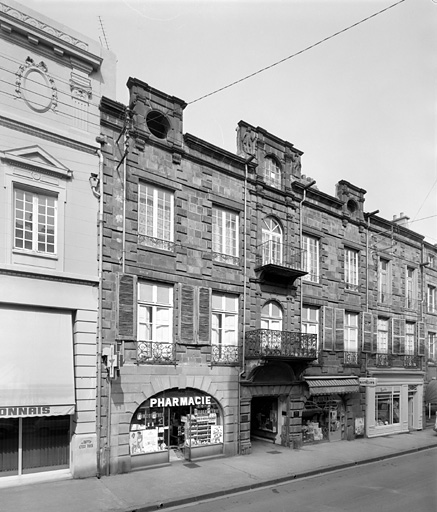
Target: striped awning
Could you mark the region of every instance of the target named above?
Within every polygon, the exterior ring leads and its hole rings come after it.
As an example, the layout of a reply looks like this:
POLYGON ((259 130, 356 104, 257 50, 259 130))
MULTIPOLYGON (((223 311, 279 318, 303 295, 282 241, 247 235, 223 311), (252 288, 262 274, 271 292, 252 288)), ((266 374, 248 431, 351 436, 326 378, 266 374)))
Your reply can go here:
POLYGON ((319 379, 315 378, 313 379, 307 377, 305 380, 309 386, 311 395, 340 394, 354 393, 359 391, 359 383, 358 378, 350 377, 352 378, 331 378, 319 379))

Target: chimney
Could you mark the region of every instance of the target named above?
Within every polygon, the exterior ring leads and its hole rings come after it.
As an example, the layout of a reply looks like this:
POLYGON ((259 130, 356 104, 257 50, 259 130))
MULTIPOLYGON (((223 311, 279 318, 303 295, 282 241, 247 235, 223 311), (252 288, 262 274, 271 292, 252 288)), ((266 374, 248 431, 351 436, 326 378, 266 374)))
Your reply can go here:
POLYGON ((392 222, 400 226, 402 226, 406 228, 409 228, 409 223, 407 222, 411 219, 407 216, 406 216, 404 212, 401 212, 398 218, 395 214, 393 217, 393 221, 392 222))

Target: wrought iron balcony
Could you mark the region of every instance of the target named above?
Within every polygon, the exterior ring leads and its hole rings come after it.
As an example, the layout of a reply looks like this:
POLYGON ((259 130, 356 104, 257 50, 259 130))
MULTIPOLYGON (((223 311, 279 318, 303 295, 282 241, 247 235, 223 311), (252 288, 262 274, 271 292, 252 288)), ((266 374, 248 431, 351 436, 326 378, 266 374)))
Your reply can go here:
POLYGON ((261 273, 259 277, 261 281, 282 281, 285 279, 290 285, 294 282, 296 278, 301 277, 307 273, 303 268, 303 251, 273 240, 269 240, 257 247, 256 256, 256 262, 255 271, 261 273))
POLYGON ((234 345, 217 344, 211 343, 211 365, 234 365, 239 363, 239 350, 238 346, 234 345))
POLYGON ((246 339, 245 352, 246 358, 267 358, 265 357, 314 360, 318 358, 317 341, 317 335, 297 332, 293 332, 263 329, 251 331, 246 332, 246 339))
POLYGON ((402 356, 403 362, 403 366, 406 368, 416 368, 420 369, 422 366, 422 357, 420 356, 415 355, 411 354, 407 354, 402 356))
POLYGON ((144 341, 137 341, 137 364, 173 364, 175 360, 175 344, 166 342, 144 341))
POLYGON ((345 351, 344 354, 344 365, 347 366, 358 366, 360 363, 360 356, 358 352, 356 351, 345 351))
POLYGON ((174 252, 176 244, 174 242, 167 240, 156 238, 143 234, 138 234, 138 244, 144 246, 160 249, 162 250, 174 252))
POLYGON ((391 354, 385 353, 375 353, 373 361, 375 366, 378 367, 392 367, 393 365, 393 358, 391 354))

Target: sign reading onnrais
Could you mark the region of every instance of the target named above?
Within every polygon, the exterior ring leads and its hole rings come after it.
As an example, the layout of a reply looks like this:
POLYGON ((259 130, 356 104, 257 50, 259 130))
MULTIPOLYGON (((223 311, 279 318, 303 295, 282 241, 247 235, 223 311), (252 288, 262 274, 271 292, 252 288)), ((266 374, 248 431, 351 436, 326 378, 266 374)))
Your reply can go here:
POLYGON ((186 397, 180 396, 182 397, 150 398, 150 407, 168 407, 191 406, 206 406, 211 405, 211 396, 194 396, 186 397))
POLYGON ((44 406, 0 406, 0 418, 17 418, 21 417, 65 415, 69 415, 74 413, 75 407, 74 405, 57 406, 42 405, 44 406))

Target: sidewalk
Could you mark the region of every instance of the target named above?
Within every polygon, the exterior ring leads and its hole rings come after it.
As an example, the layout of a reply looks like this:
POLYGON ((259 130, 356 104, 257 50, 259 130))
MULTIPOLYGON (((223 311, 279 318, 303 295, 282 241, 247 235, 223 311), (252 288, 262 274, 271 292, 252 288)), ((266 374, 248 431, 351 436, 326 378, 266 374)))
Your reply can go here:
POLYGON ((38 512, 145 512, 269 485, 274 485, 298 478, 392 457, 397 455, 437 448, 437 434, 429 427, 422 431, 376 438, 307 445, 295 450, 259 441, 253 442, 253 454, 246 456, 224 457, 199 461, 195 463, 179 462, 160 467, 136 471, 128 474, 81 480, 67 480, 5 488, 0 487, 0 507, 3 512, 21 511, 38 512))

